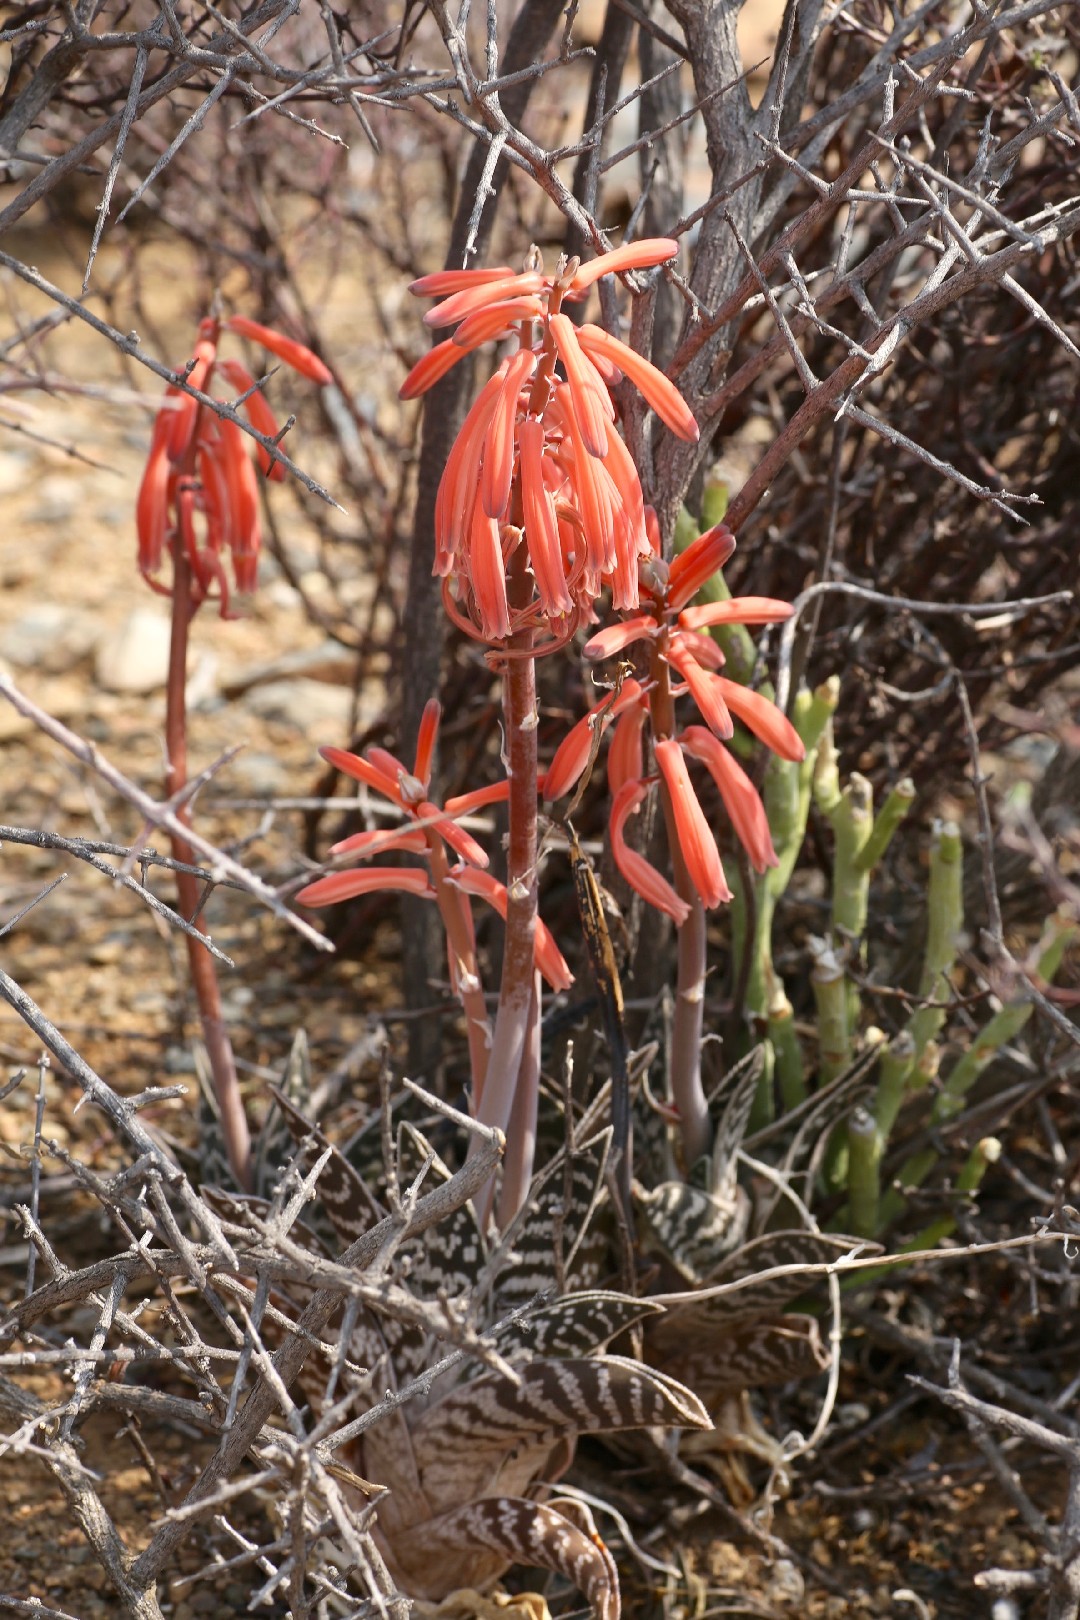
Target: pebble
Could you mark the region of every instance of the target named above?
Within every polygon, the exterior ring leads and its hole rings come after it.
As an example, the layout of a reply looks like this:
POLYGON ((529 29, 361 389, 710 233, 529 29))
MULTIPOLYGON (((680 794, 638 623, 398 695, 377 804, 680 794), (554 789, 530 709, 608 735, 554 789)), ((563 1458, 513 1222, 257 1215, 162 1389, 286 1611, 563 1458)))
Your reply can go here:
POLYGON ((138 608, 129 615, 117 632, 104 635, 98 646, 95 665, 96 683, 106 691, 131 694, 146 694, 165 686, 167 674, 169 649, 169 621, 161 614, 147 608, 138 608))
POLYGON ((233 792, 258 796, 272 796, 286 793, 293 782, 292 775, 277 756, 263 752, 245 753, 237 756, 229 766, 228 789, 233 792))
POLYGON ((41 476, 35 487, 36 504, 26 513, 24 521, 35 523, 57 523, 66 522, 73 517, 79 508, 82 497, 82 491, 77 478, 63 474, 41 476))
POLYGON ((0 656, 16 668, 37 670, 47 674, 59 675, 68 672, 90 654, 100 634, 100 622, 96 617, 80 609, 42 601, 34 605, 0 633, 0 656))
POLYGON ((313 744, 324 742, 341 746, 347 745, 347 732, 352 711, 352 693, 348 688, 330 685, 309 677, 271 682, 254 687, 244 695, 243 702, 252 713, 265 720, 282 722, 312 737, 313 744))
POLYGON ((333 640, 326 640, 319 647, 285 652, 268 661, 250 663, 228 672, 221 679, 221 690, 227 698, 237 698, 257 686, 305 678, 351 689, 355 672, 356 656, 333 640))

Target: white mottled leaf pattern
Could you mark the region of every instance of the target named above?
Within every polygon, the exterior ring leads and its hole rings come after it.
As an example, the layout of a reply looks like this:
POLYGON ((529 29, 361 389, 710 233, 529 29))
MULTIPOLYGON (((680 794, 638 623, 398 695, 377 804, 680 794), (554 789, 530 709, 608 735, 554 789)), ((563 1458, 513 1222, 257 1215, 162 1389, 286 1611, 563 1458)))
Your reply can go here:
POLYGON ((690 1283, 701 1283, 744 1239, 750 1216, 749 1200, 744 1190, 734 1186, 730 1200, 723 1201, 699 1188, 680 1182, 666 1182, 650 1191, 639 1191, 637 1201, 647 1233, 654 1246, 667 1256, 690 1283))
POLYGON ((481 1498, 431 1520, 395 1540, 385 1551, 389 1568, 402 1588, 418 1596, 437 1598, 461 1586, 484 1586, 513 1562, 549 1569, 566 1577, 585 1595, 597 1620, 620 1620, 619 1582, 613 1560, 596 1531, 587 1509, 576 1503, 542 1504, 511 1495, 481 1498))
POLYGON ((531 1453, 547 1454, 560 1439, 651 1426, 709 1428, 712 1422, 698 1398, 665 1374, 625 1357, 597 1356, 535 1363, 521 1367, 519 1384, 487 1371, 451 1391, 419 1418, 411 1431, 424 1492, 435 1503, 483 1492, 486 1484, 514 1463, 515 1454, 527 1446, 531 1453))

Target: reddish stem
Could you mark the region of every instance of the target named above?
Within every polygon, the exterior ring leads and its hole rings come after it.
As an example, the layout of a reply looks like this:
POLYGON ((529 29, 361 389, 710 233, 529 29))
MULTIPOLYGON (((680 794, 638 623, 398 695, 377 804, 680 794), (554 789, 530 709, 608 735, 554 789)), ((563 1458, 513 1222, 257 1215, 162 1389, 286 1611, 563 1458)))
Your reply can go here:
POLYGON ((473 1112, 481 1108, 489 1057, 491 1030, 477 965, 473 935, 466 912, 468 901, 448 879, 449 866, 443 841, 433 828, 426 832, 429 850, 429 866, 438 906, 450 949, 455 961, 457 987, 466 1017, 473 1095, 473 1112))
MULTIPOLYGON (((230 1166, 240 1187, 251 1189, 251 1158, 250 1135, 241 1097, 232 1047, 223 1017, 221 998, 213 958, 194 936, 185 933, 184 938, 230 1166)), ((166 795, 171 798, 187 784, 186 672, 190 624, 195 611, 192 601, 190 567, 178 533, 172 544, 174 569, 170 647, 166 701, 166 795)), ((200 899, 200 882, 190 873, 176 872, 179 908, 184 917, 194 918, 200 899)), ((184 839, 171 836, 172 858, 187 864, 194 864, 194 853, 184 839)), ((190 826, 190 810, 186 804, 178 808, 177 817, 190 826)))
MULTIPOLYGON (((535 927, 537 914, 537 745, 535 664, 531 655, 534 633, 530 627, 510 636, 507 646, 513 655, 505 661, 504 688, 507 769, 509 778, 508 818, 509 822, 507 877, 508 903, 500 996, 482 1104, 476 1115, 482 1124, 508 1130, 518 1079, 528 1052, 532 1025, 539 1022, 539 1001, 533 996, 535 927)), ((527 570, 526 547, 518 544, 509 562, 507 588, 511 609, 525 607, 532 598, 532 582, 527 570)), ((515 1178, 522 1196, 531 1175, 531 1150, 516 1144, 512 1151, 520 1166, 515 1178)), ((481 1203, 490 1208, 491 1186, 481 1203)), ((508 1220, 513 1212, 500 1207, 500 1216, 508 1220)), ((515 1133, 522 1128, 518 1118, 514 1119, 515 1133)))
MULTIPOLYGON (((678 1111, 687 1172, 711 1147, 712 1129, 701 1076, 701 1052, 706 971, 706 930, 704 908, 690 877, 682 852, 674 812, 665 781, 661 776, 659 788, 676 891, 690 908, 690 915, 677 932, 677 979, 672 1031, 669 1084, 671 1097, 678 1111)), ((663 631, 655 642, 651 657, 653 686, 650 696, 650 717, 654 741, 675 735, 674 703, 670 683, 670 669, 663 656, 668 635, 663 631)))
POLYGON ((499 1194, 497 1214, 500 1227, 505 1229, 525 1201, 530 1187, 535 1157, 540 1071, 540 974, 534 971, 532 998, 525 1040, 514 1093, 507 1135, 507 1145, 499 1194))

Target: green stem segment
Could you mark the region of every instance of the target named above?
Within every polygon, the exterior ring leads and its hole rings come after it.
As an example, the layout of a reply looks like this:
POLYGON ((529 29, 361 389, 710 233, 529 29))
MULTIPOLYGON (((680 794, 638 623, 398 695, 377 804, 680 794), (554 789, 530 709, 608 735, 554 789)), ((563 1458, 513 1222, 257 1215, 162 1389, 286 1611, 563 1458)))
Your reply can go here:
POLYGON ((929 926, 924 964, 919 986, 919 1000, 927 1004, 918 1008, 907 1026, 914 1042, 917 1062, 930 1041, 936 1038, 944 1023, 951 990, 950 976, 955 965, 958 942, 963 925, 963 867, 960 831, 956 823, 949 821, 935 823, 931 850, 928 901, 929 926))
MULTIPOLYGON (((817 752, 827 726, 839 700, 839 679, 833 676, 811 693, 803 688, 794 699, 792 722, 807 751, 805 759, 797 763, 771 756, 766 767, 763 796, 778 865, 759 878, 755 886, 754 935, 745 1009, 751 1017, 766 1018, 774 992, 783 988, 772 961, 772 936, 777 903, 788 887, 806 831, 817 752)), ((745 935, 747 906, 738 903, 733 916, 734 950, 740 957, 745 935)))
POLYGON ((879 1168, 878 1135, 874 1118, 865 1108, 857 1107, 847 1120, 848 1167, 847 1171, 848 1213, 851 1229, 856 1236, 870 1238, 877 1234, 879 1219, 879 1168))
MULTIPOLYGON (((993 1016, 953 1068, 936 1100, 932 1115, 933 1123, 942 1123, 960 1111, 968 1092, 985 1069, 1005 1044, 1019 1034, 1033 1013, 1034 1005, 1022 983, 1017 994, 993 1016)), ((1080 930, 1063 912, 1051 918, 1038 948, 1035 974, 1045 982, 1051 981, 1057 972, 1066 948, 1080 930)))

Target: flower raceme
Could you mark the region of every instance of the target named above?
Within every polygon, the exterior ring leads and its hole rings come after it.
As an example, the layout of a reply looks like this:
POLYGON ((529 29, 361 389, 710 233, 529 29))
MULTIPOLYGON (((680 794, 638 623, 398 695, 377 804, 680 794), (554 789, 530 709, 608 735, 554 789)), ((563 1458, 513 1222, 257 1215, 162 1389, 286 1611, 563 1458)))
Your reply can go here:
MULTIPOLYGON (((366 859, 392 851, 426 855, 428 868, 375 866, 333 873, 306 886, 295 897, 300 904, 316 908, 377 891, 406 891, 438 902, 447 935, 450 979, 456 993, 477 984, 472 916, 464 896, 481 898, 505 918, 508 891, 486 871, 489 857, 458 819, 509 797, 508 780, 449 799, 440 807, 428 798, 431 769, 441 712, 439 702, 433 698, 424 709, 412 772, 390 752, 373 746, 362 756, 329 746, 320 750, 324 760, 389 801, 404 817, 400 826, 354 834, 332 847, 330 853, 366 859), (449 865, 448 849, 458 858, 454 866, 449 865)), ((535 939, 535 964, 553 990, 567 989, 573 978, 547 927, 538 918, 535 939)))
MULTIPOLYGON (((172 594, 157 578, 168 548, 181 546, 190 570, 195 606, 212 596, 220 602, 222 617, 235 617, 240 603, 254 593, 261 537, 257 478, 244 433, 234 421, 218 416, 176 385, 170 386, 157 418, 136 507, 139 569, 154 589, 172 594), (233 589, 225 567, 225 557, 231 558, 233 589)), ((202 320, 192 360, 181 374, 187 386, 209 394, 214 376, 219 373, 243 400, 242 407, 253 427, 266 438, 277 439, 279 428, 272 410, 256 381, 240 361, 217 356, 222 322, 202 320)), ((302 344, 245 317, 235 315, 223 323, 226 329, 261 345, 302 375, 322 386, 333 380, 324 363, 302 344)), ((255 456, 262 474, 274 482, 284 478, 284 467, 259 445, 255 456)))
POLYGON ((649 362, 596 325, 575 326, 562 307, 581 300, 602 275, 660 265, 677 255, 678 243, 664 237, 626 245, 583 265, 575 258, 546 276, 537 250, 532 249, 521 274, 508 267, 438 272, 411 283, 413 294, 442 298, 424 317, 430 328, 457 328, 415 365, 400 389, 403 399, 421 395, 470 352, 486 343, 516 337, 518 348, 506 356, 476 398, 448 458, 436 500, 434 573, 443 578, 447 609, 461 628, 478 639, 500 643, 521 629, 547 624, 560 646, 579 625, 592 622, 594 599, 608 585, 617 610, 634 610, 638 604, 638 563, 650 553, 639 475, 617 430, 611 389, 625 375, 672 433, 689 441, 699 437, 696 420, 672 383, 649 362), (531 599, 523 604, 507 595, 507 569, 514 551, 524 544, 533 586, 531 599))
POLYGON ((735 832, 758 873, 777 864, 764 806, 747 774, 726 746, 737 718, 782 759, 802 760, 805 747, 787 718, 766 697, 720 675, 724 656, 707 631, 719 624, 764 625, 789 618, 791 605, 771 598, 742 597, 695 607, 689 605, 704 583, 728 560, 735 546, 730 532, 721 525, 697 538, 670 566, 654 552, 640 569, 644 611, 596 633, 583 649, 588 660, 603 660, 645 642, 651 669, 647 684, 625 677, 615 695, 604 699, 565 737, 544 778, 544 797, 552 801, 571 791, 592 755, 596 727, 615 726, 606 769, 613 799, 610 822, 613 859, 631 888, 682 927, 691 910, 685 898, 625 841, 625 821, 643 805, 653 785, 661 784, 688 876, 706 909, 731 898, 717 851, 687 769, 687 758, 701 763, 712 777, 735 832), (665 687, 673 698, 689 694, 706 725, 694 724, 654 742, 658 777, 644 773, 642 731, 658 691, 665 687), (672 671, 683 684, 671 686, 672 671))

